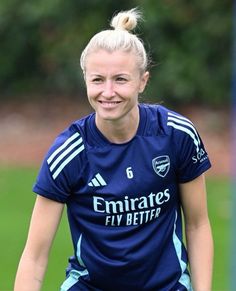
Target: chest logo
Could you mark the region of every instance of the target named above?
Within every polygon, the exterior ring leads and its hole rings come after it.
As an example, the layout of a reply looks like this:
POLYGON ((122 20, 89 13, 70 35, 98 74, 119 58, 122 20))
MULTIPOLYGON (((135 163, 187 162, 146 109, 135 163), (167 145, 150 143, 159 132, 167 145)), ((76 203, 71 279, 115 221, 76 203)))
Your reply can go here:
POLYGON ((165 155, 164 155, 156 157, 152 160, 152 164, 153 168, 157 175, 158 175, 163 178, 166 176, 169 171, 170 167, 170 160, 169 156, 165 155))
POLYGON ((94 177, 88 184, 89 186, 93 187, 97 187, 106 186, 107 184, 103 178, 100 173, 97 173, 94 177))

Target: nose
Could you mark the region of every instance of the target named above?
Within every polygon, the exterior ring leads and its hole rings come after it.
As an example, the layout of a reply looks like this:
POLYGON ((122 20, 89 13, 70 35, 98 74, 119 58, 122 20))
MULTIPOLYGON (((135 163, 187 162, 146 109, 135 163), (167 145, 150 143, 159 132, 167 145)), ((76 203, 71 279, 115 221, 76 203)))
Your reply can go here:
POLYGON ((108 81, 104 82, 104 86, 102 94, 103 97, 110 98, 115 96, 114 85, 112 81, 113 80, 106 80, 108 81))

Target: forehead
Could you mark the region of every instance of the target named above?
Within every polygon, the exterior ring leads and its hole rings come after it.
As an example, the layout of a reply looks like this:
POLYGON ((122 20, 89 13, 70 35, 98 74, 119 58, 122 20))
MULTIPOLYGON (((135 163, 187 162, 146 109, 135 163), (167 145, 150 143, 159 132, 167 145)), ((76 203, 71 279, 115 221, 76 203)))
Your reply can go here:
POLYGON ((133 73, 137 71, 138 71, 137 62, 137 60, 135 54, 131 52, 126 52, 118 50, 116 51, 111 52, 104 50, 100 50, 93 52, 88 55, 86 61, 86 72, 88 73, 101 72, 120 72, 133 73))

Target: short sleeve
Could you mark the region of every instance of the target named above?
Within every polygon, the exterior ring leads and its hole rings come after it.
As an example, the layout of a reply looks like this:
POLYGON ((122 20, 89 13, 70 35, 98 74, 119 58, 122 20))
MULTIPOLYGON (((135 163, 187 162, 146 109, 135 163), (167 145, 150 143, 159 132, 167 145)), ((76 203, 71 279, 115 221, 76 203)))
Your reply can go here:
POLYGON ((198 132, 192 122, 188 119, 180 115, 169 113, 168 120, 168 126, 172 127, 173 131, 173 136, 177 159, 177 170, 178 180, 181 184, 192 180, 196 178, 209 169, 211 165, 209 158, 201 138, 198 132))
POLYGON ((33 187, 33 191, 38 194, 45 197, 65 204, 67 200, 71 194, 72 190, 75 180, 79 178, 81 170, 81 161, 80 156, 85 148, 84 144, 83 139, 79 132, 71 129, 68 129, 58 136, 49 150, 41 166, 36 182, 33 187))

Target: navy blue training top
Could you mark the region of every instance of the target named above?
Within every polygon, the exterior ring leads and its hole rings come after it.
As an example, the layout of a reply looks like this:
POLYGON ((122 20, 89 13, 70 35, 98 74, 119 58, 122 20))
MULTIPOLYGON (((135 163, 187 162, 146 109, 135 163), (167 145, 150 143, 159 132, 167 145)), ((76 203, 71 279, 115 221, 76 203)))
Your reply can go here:
POLYGON ((69 260, 69 265, 67 269, 67 277, 61 287, 61 291, 70 290, 96 290, 123 291, 154 290, 158 291, 183 290, 191 290, 191 282, 188 270, 187 252, 182 240, 182 227, 179 183, 184 183, 194 179, 210 168, 210 163, 199 134, 190 120, 162 106, 139 104, 140 122, 136 135, 131 141, 121 144, 115 144, 108 141, 97 128, 95 124, 95 114, 93 113, 75 122, 58 136, 46 156, 33 189, 37 194, 62 203, 66 203, 74 250, 74 255, 69 260))

